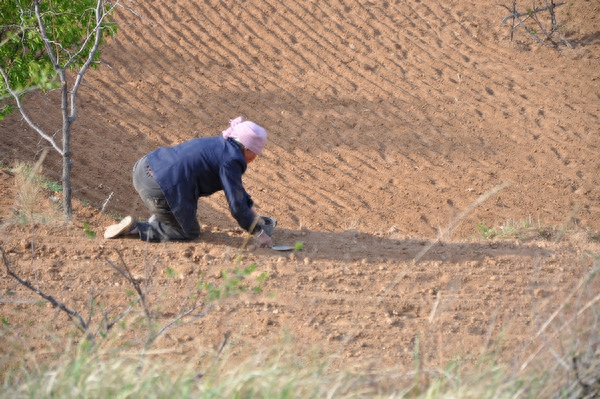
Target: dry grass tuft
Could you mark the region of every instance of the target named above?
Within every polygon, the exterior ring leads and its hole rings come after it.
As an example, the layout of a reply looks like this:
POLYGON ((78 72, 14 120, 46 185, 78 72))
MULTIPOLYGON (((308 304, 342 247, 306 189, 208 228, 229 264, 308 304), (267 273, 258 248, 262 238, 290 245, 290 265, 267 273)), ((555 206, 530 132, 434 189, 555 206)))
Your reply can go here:
MULTIPOLYGON (((46 153, 43 153, 39 160, 33 165, 23 163, 16 166, 13 171, 18 192, 14 207, 16 220, 19 223, 48 223, 60 219, 60 207, 58 199, 50 195, 49 189, 50 183, 42 175, 42 164, 45 158, 46 153)), ((57 186, 55 183, 51 186, 57 186)))

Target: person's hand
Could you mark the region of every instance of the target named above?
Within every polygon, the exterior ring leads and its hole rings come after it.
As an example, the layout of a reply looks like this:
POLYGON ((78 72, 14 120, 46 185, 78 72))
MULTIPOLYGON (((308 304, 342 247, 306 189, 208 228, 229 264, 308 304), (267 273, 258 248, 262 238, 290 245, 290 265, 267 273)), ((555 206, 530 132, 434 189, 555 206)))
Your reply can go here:
POLYGON ((272 247, 272 242, 271 237, 266 234, 263 230, 261 230, 256 237, 256 241, 258 246, 261 247, 272 247))

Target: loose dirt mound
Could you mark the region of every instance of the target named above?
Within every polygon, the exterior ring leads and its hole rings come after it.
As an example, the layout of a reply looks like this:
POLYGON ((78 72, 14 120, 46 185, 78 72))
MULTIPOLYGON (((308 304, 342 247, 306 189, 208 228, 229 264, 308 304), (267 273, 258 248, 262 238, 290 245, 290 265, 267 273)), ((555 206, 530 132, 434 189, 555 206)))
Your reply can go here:
MULTIPOLYGON (((264 288, 270 295, 249 294, 227 301, 198 322, 173 331, 161 344, 187 356, 201 348, 217 348, 227 330, 235 335, 234 351, 271 343, 287 328, 303 349, 319 344, 346 359, 410 366, 416 342, 419 338, 431 362, 442 364, 456 354, 478 353, 503 332, 506 357, 514 354, 593 261, 584 254, 599 252, 592 234, 600 229, 599 150, 600 93, 598 7, 594 1, 577 1, 558 10, 571 46, 558 51, 537 44, 519 30, 511 43, 504 8, 465 1, 348 2, 212 1, 150 4, 133 2, 118 11, 119 34, 104 46, 101 66, 86 76, 73 135, 73 195, 87 205, 77 203, 76 217, 69 227, 4 225, 1 238, 11 263, 47 290, 84 311, 91 287, 102 290, 110 304, 126 301, 122 279, 107 263, 122 258, 141 277, 150 263, 158 267, 165 320, 177 314, 181 299, 201 277, 218 283, 221 270, 254 263, 271 275, 264 288), (131 167, 140 156, 159 146, 172 145, 194 137, 217 135, 239 114, 266 127, 270 137, 266 149, 247 171, 244 181, 260 212, 279 220, 275 244, 305 243, 302 252, 278 253, 263 249, 238 251, 245 238, 229 215, 223 195, 201 200, 198 218, 204 224, 202 237, 193 243, 148 245, 135 240, 104 241, 101 231, 118 216, 149 217, 131 185, 131 167), (532 237, 499 241, 472 240, 491 227, 529 222, 536 228, 532 237), (560 236, 560 226, 582 233, 560 236)), ((15 114, 1 123, 0 161, 7 165, 34 160, 47 145, 15 114)), ((67 323, 64 316, 27 302, 31 296, 3 273, 1 314, 14 326, 48 320, 60 327, 67 323)), ((30 116, 51 134, 61 127, 54 95, 32 94, 28 99, 30 116)), ((9 222, 17 193, 13 176, 2 172, 2 218, 9 222)), ((51 152, 43 170, 50 179, 60 179, 61 159, 51 152)), ((32 348, 44 345, 42 341, 29 343, 32 348)))

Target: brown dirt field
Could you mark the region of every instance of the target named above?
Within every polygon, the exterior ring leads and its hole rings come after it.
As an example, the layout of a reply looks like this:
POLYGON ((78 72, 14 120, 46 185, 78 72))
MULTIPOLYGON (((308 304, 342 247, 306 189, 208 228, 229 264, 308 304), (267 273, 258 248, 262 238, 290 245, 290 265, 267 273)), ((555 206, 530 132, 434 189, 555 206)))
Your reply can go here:
MULTIPOLYGON (((72 138, 75 219, 66 227, 61 222, 20 225, 12 217, 20 187, 9 172, 0 172, 1 242, 14 269, 85 315, 92 287, 106 308, 117 309, 127 302, 125 282, 106 262, 120 262, 119 253, 136 275, 143 277, 151 264, 157 267, 155 282, 161 321, 175 317, 199 278, 219 283, 220 270, 257 263, 257 272, 269 272, 264 294, 246 293, 223 302, 203 318, 164 334, 155 345, 187 360, 216 351, 227 331, 232 333, 228 349, 233 355, 276 344, 284 332, 291 335, 300 352, 316 347, 339 356, 339 368, 359 362, 375 367, 412 367, 416 340, 428 364, 443 365, 457 355, 475 357, 493 348, 505 359, 522 361, 541 325, 591 266, 600 250, 596 232, 600 231, 600 9, 596 0, 579 0, 556 9, 571 47, 559 51, 540 45, 518 29, 511 42, 509 25, 501 22, 507 11, 495 5, 464 0, 348 1, 187 1, 151 3, 132 1, 116 13, 120 32, 103 47, 101 65, 86 75, 72 138), (120 216, 149 217, 131 184, 133 162, 148 151, 195 137, 217 135, 239 114, 266 127, 270 138, 263 155, 250 165, 244 182, 260 213, 279 220, 274 244, 305 243, 301 251, 290 253, 242 247, 245 236, 228 213, 223 194, 201 200, 198 217, 203 227, 203 237, 192 243, 147 244, 134 239, 104 240, 102 230, 120 216), (476 226, 500 227, 529 221, 534 225, 518 237, 483 239, 476 226), (97 234, 95 238, 86 237, 84 223, 97 234), (168 278, 166 268, 176 270, 177 277, 168 278)), ((3 267, 0 271, 0 313, 13 327, 3 337, 36 354, 48 345, 44 334, 30 333, 36 324, 65 335, 69 324, 65 314, 35 303, 37 297, 14 282, 3 267)), ((4 166, 35 161, 48 145, 16 113, 0 122, 0 160, 4 166)), ((34 93, 26 101, 27 110, 47 133, 59 132, 61 124, 55 94, 34 93)), ((44 163, 44 175, 59 181, 62 161, 52 150, 44 163)), ((45 196, 37 205, 50 203, 45 196)))

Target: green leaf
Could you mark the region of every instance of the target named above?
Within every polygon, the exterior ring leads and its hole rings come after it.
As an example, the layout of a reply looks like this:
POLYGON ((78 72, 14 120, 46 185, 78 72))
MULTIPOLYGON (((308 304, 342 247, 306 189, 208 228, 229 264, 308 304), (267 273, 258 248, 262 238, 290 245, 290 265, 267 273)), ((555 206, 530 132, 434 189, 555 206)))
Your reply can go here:
MULTIPOLYGON (((17 1, 0 0, 0 67, 7 75, 9 86, 20 96, 30 89, 49 90, 59 86, 58 74, 47 52, 35 12, 34 6, 36 2, 31 0, 17 1)), ((58 60, 58 68, 80 69, 88 58, 93 48, 95 35, 100 34, 100 44, 104 43, 106 37, 114 36, 118 30, 108 14, 100 25, 100 29, 96 29, 95 0, 54 0, 50 2, 39 2, 42 22, 52 49, 58 60)), ((4 79, 0 79, 0 100, 9 96, 4 79)), ((0 119, 12 111, 12 107, 3 104, 0 108, 0 119)), ((99 60, 100 52, 94 53, 94 60, 99 60)), ((105 4, 105 11, 110 11, 110 4, 105 4)))

